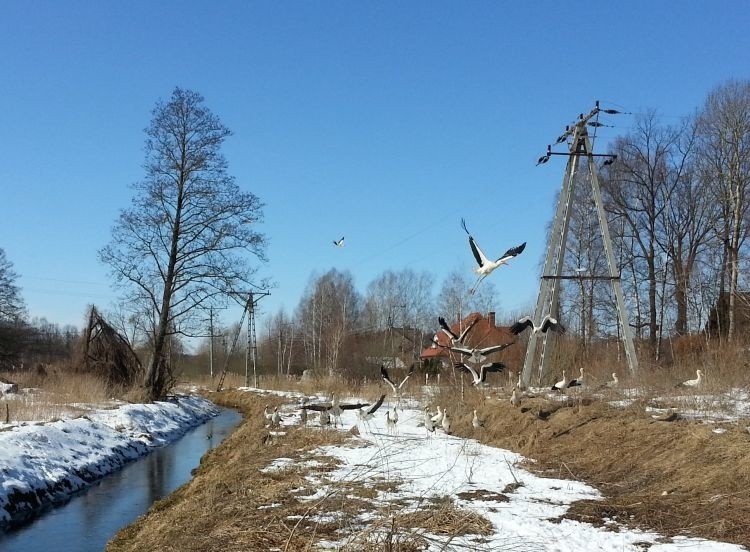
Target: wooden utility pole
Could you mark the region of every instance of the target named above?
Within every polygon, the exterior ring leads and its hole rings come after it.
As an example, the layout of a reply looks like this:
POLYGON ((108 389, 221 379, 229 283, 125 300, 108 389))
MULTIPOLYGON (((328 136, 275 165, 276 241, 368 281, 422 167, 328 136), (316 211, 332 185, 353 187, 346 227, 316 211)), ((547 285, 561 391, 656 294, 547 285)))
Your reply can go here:
MULTIPOLYGON (((598 279, 611 281, 616 303, 619 334, 623 343, 630 372, 637 372, 638 365, 621 284, 619 270, 616 263, 601 194, 595 157, 613 157, 609 155, 594 154, 587 126, 592 122, 598 122, 598 113, 603 112, 613 114, 618 112, 614 110, 601 110, 597 101, 596 107, 586 116, 582 114, 572 127, 566 127, 565 133, 559 137, 557 143, 569 141, 569 153, 552 152, 549 145, 546 154, 540 158, 538 164, 546 163, 553 154, 569 156, 549 239, 534 316, 535 321, 540 321, 548 314, 559 319, 559 304, 560 282, 567 279, 598 279), (568 232, 575 187, 581 157, 586 157, 593 200, 597 210, 599 225, 607 259, 609 275, 605 276, 586 275, 568 276, 562 274, 568 232)), ((542 339, 541 356, 536 381, 538 385, 547 374, 555 339, 555 332, 538 333, 533 331, 529 338, 522 374, 523 385, 530 385, 536 358, 537 340, 542 339)))

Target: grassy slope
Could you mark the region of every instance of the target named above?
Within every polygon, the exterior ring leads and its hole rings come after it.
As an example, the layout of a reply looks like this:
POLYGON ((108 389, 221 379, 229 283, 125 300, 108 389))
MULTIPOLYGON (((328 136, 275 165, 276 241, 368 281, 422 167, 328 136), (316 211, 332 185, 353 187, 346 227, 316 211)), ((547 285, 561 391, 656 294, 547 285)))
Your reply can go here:
MULTIPOLYGON (((454 417, 454 433, 522 453, 538 461, 529 468, 558 477, 575 477, 601 489, 607 500, 576 503, 566 516, 597 524, 604 516, 668 534, 685 534, 750 545, 750 440, 743 426, 727 425, 723 435, 711 432, 714 426, 685 421, 661 422, 653 420, 639 404, 623 410, 613 410, 598 402, 561 406, 541 398, 527 399, 521 409, 513 408, 506 399, 487 399, 483 394, 470 390, 462 397, 451 391, 440 393, 432 404, 449 404, 464 413, 454 417), (478 431, 471 427, 471 408, 487 419, 487 427, 478 431)), ((193 481, 153 507, 148 514, 119 533, 108 547, 108 551, 153 550, 267 550, 274 547, 289 550, 306 550, 313 538, 329 536, 338 524, 306 523, 293 527, 285 516, 310 514, 295 498, 295 490, 305 486, 304 469, 285 471, 282 475, 258 471, 279 456, 300 458, 300 451, 345 440, 347 434, 295 429, 283 437, 264 445, 263 406, 277 399, 225 391, 210 397, 217 402, 242 409, 248 417, 233 435, 205 457, 193 481), (260 506, 278 502, 282 507, 257 510, 260 506)), ((357 505, 348 504, 346 508, 356 512, 357 505)))

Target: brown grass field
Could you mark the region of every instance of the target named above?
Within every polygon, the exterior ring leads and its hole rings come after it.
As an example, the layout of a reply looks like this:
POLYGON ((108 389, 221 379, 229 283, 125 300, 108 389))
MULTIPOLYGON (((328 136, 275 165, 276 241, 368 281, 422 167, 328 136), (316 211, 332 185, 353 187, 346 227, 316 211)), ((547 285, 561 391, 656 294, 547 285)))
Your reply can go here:
MULTIPOLYGON (((601 525, 605 517, 627 525, 658 531, 668 536, 680 534, 750 545, 750 437, 743 423, 706 424, 689 420, 657 421, 645 410, 646 398, 623 408, 608 407, 605 400, 582 393, 561 402, 539 397, 526 398, 520 408, 511 407, 504 391, 486 392, 444 384, 429 404, 450 404, 456 415, 454 434, 521 453, 534 461, 524 467, 540 474, 580 480, 599 488, 605 500, 576 502, 564 517, 601 525), (488 424, 480 431, 471 427, 471 409, 476 408, 488 424), (727 430, 719 435, 711 430, 718 426, 727 430)), ((193 480, 166 499, 154 505, 146 516, 121 531, 108 546, 108 551, 163 550, 229 551, 234 550, 312 550, 320 539, 338 540, 337 528, 349 525, 363 536, 355 550, 419 551, 425 544, 408 529, 415 527, 482 534, 488 521, 454 507, 449 496, 439 503, 431 503, 412 516, 399 515, 398 503, 374 514, 369 527, 354 527, 354 517, 371 506, 362 500, 371 496, 372 488, 353 482, 341 483, 332 494, 312 503, 299 501, 297 497, 313 494, 304 476, 311 468, 300 465, 317 446, 346 442, 348 433, 296 427, 283 436, 269 439, 261 413, 266 403, 277 404, 283 399, 235 391, 207 394, 218 403, 238 408, 246 415, 242 424, 228 439, 204 458, 193 480), (279 472, 262 472, 276 457, 292 458, 296 462, 279 472), (342 512, 343 517, 331 522, 324 517, 329 510, 342 512)), ((265 380, 262 387, 324 392, 345 392, 342 381, 324 380, 303 386, 283 380, 265 380)), ((385 391, 382 386, 368 386, 357 391, 361 396, 375 396, 385 391)), ((418 394, 419 382, 410 382, 412 392, 418 394)), ((324 465, 329 459, 315 458, 324 465)))
MULTIPOLYGON (((636 380, 620 373, 621 389, 629 389, 628 398, 618 391, 592 391, 609 378, 614 361, 606 356, 576 362, 574 354, 560 360, 576 376, 578 366, 586 365, 588 390, 572 393, 564 402, 540 396, 525 397, 519 409, 509 404, 508 382, 516 377, 493 373, 491 384, 506 387, 480 391, 463 384, 456 374, 446 373, 429 399, 423 393, 423 376, 414 376, 405 387, 405 396, 430 406, 449 405, 454 414, 454 435, 473 438, 483 443, 514 451, 532 460, 523 467, 538 474, 584 481, 600 490, 605 500, 575 502, 564 517, 600 525, 607 519, 665 534, 701 537, 750 546, 750 420, 709 423, 679 417, 672 421, 655 420, 647 406, 674 407, 678 412, 690 409, 706 415, 731 412, 733 406, 725 393, 731 388, 747 391, 747 351, 741 348, 680 351, 675 363, 667 368, 645 365, 636 380), (696 367, 706 372, 706 382, 699 394, 721 397, 711 405, 700 401, 696 391, 677 391, 673 384, 694 377, 696 367), (486 420, 486 427, 476 431, 470 423, 473 408, 486 420), (629 398, 625 406, 612 407, 607 401, 629 398)), ((348 527, 353 552, 384 550, 408 552, 425 549, 420 531, 482 534, 490 530, 487 519, 456 507, 449 496, 426 502, 414 514, 402 515, 400 503, 392 503, 372 512, 372 494, 396 483, 389 481, 332 482, 332 492, 311 502, 300 499, 317 491, 305 475, 329 472, 334 460, 311 453, 320 446, 355 442, 348 433, 295 426, 282 436, 270 436, 261 413, 265 404, 281 404, 282 398, 232 390, 244 383, 244 377, 229 373, 222 392, 214 393, 211 379, 188 382, 203 385, 210 400, 242 411, 245 420, 224 442, 204 457, 192 480, 170 496, 152 506, 148 514, 117 534, 107 548, 111 551, 149 550, 170 551, 311 551, 319 541, 340 539, 339 527, 348 527), (279 471, 262 471, 280 457, 294 460, 279 471), (355 517, 369 511, 372 521, 365 527, 357 524, 355 517), (329 511, 341 512, 336 520, 325 517, 329 511), (304 464, 313 458, 318 464, 314 467, 304 464)), ((112 394, 93 378, 53 372, 42 378, 37 375, 1 374, 27 388, 42 388, 27 399, 0 399, 0 408, 9 405, 10 420, 42 420, 81 412, 70 403, 106 404, 112 394)), ((367 384, 322 377, 308 383, 263 375, 261 388, 374 398, 390 390, 381 381, 367 384)), ((522 542, 508 545, 508 549, 524 550, 522 542)))

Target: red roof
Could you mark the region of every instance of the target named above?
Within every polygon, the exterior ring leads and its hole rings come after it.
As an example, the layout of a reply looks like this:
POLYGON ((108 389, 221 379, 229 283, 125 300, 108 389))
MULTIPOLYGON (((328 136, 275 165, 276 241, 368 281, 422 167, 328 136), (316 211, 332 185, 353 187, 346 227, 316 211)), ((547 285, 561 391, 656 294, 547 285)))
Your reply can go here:
MULTIPOLYGON (((495 313, 491 312, 485 317, 475 311, 455 324, 449 326, 456 335, 460 335, 463 330, 476 319, 477 321, 464 339, 464 345, 471 347, 487 347, 515 341, 515 336, 510 332, 509 327, 495 325, 495 313)), ((420 353, 420 359, 441 358, 449 358, 451 353, 448 348, 451 344, 449 336, 443 331, 439 329, 435 335, 439 345, 433 344, 420 353)))

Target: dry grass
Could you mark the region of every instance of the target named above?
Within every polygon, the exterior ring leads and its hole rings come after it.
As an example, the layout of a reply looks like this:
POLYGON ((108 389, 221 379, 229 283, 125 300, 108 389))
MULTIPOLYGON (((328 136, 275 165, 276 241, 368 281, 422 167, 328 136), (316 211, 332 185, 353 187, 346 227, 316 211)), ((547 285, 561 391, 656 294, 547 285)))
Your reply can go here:
POLYGON ((49 421, 54 419, 78 415, 86 411, 83 405, 99 405, 107 403, 111 397, 111 392, 103 381, 97 377, 85 374, 50 371, 45 375, 33 371, 27 372, 2 373, 1 376, 18 384, 19 394, 5 395, 0 398, 0 408, 4 414, 7 405, 10 421, 49 421))
MULTIPOLYGON (((422 394, 423 376, 415 374, 401 394, 433 406, 448 406, 453 417, 453 433, 521 453, 536 462, 526 467, 542 474, 585 481, 601 490, 605 500, 576 502, 565 516, 596 524, 607 518, 671 535, 684 534, 750 545, 750 438, 743 424, 723 424, 725 434, 712 433, 713 425, 689 421, 661 422, 653 420, 645 407, 651 405, 687 407, 706 412, 732 408, 722 399, 710 406, 694 397, 699 394, 723 392, 732 387, 747 388, 747 353, 706 346, 700 350, 675 348, 673 365, 654 369, 642 360, 638 380, 629 377, 616 361, 614 351, 559 356, 555 366, 575 374, 579 365, 585 366, 591 387, 609 380, 612 370, 619 373, 623 388, 635 389, 636 398, 628 408, 610 408, 605 401, 623 398, 618 391, 574 392, 568 401, 550 401, 541 396, 524 399, 521 409, 508 404, 507 374, 490 374, 491 384, 506 385, 504 390, 476 390, 452 374, 444 374, 440 387, 432 385, 429 397, 422 394), (706 387, 700 390, 676 390, 674 384, 693 377, 697 367, 706 373, 706 387), (475 430, 470 423, 474 407, 487 427, 475 430)), ((439 519, 458 535, 464 530, 481 535, 483 520, 454 507, 449 499, 439 504, 427 501, 415 512, 403 515, 399 504, 372 505, 379 491, 389 491, 394 481, 364 482, 362 477, 343 482, 307 480, 310 470, 301 464, 318 446, 342 443, 347 434, 293 427, 285 437, 266 441, 260 413, 266 403, 280 403, 280 398, 227 391, 211 396, 219 402, 242 409, 249 417, 223 444, 205 457, 193 481, 153 507, 148 516, 118 534, 109 550, 311 550, 316 540, 345 541, 344 550, 420 550, 438 530, 429 523, 439 519), (292 458, 296 461, 276 472, 259 471, 278 457, 292 458), (313 503, 300 500, 324 485, 332 490, 313 503), (376 516, 364 526, 359 517, 365 511, 376 516), (335 510, 334 519, 321 515, 335 510)), ((391 389, 379 380, 375 368, 372 381, 365 384, 321 376, 308 383, 272 376, 260 376, 259 387, 322 394, 356 395, 370 400, 391 389)), ((74 398, 64 389, 81 389, 81 385, 48 378, 62 393, 54 403, 59 409, 64 402, 95 402, 96 390, 74 398)), ((244 385, 244 375, 229 374, 224 388, 244 385)), ((204 387, 215 389, 215 381, 205 378, 204 387)), ((334 460, 317 457, 317 462, 330 463, 334 460)))
POLYGON ((216 401, 239 408, 247 415, 240 427, 219 447, 206 455, 192 481, 167 498, 155 504, 146 516, 117 534, 107 549, 111 551, 170 550, 190 551, 273 550, 300 551, 313 549, 319 540, 342 542, 342 550, 388 550, 408 552, 424 549, 423 543, 437 535, 489 534, 490 523, 475 513, 458 509, 449 497, 439 501, 424 501, 421 507, 407 514, 402 512, 403 505, 378 499, 379 494, 395 491, 396 482, 374 478, 363 468, 353 471, 351 476, 333 481, 325 475, 336 467, 336 461, 323 455, 312 456, 312 451, 324 445, 340 445, 351 436, 345 433, 300 427, 288 428, 286 435, 269 441, 262 438, 267 435, 261 413, 265 404, 278 404, 278 398, 228 391, 211 397, 216 401), (274 470, 265 470, 276 458, 291 458, 274 470), (361 517, 365 512, 369 516, 366 525, 361 517), (317 462, 314 467, 305 463, 311 460, 317 462))
POLYGON ((566 516, 595 524, 607 516, 622 523, 650 528, 669 535, 686 534, 749 545, 750 540, 750 441, 743 425, 727 425, 725 434, 712 433, 713 426, 689 421, 658 422, 645 412, 640 402, 627 409, 614 409, 599 401, 582 396, 562 403, 539 398, 527 399, 521 408, 514 408, 505 400, 476 399, 474 404, 486 421, 486 427, 478 431, 471 427, 469 414, 464 414, 455 425, 454 433, 474 437, 487 444, 517 451, 537 461, 526 468, 551 476, 581 480, 600 488, 606 498, 601 501, 586 501, 575 503, 566 516))

